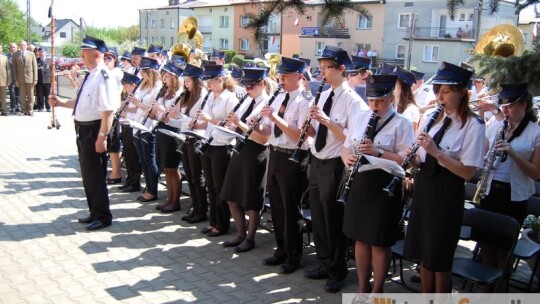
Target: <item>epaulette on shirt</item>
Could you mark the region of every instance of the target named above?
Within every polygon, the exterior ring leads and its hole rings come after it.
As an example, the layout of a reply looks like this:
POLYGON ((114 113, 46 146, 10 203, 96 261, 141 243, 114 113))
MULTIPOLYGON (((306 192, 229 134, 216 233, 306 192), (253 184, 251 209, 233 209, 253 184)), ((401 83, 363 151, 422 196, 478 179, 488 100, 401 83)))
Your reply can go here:
POLYGON ((305 99, 310 100, 314 99, 313 98, 313 97, 309 91, 308 90, 304 90, 303 92, 302 90, 302 95, 305 99))
POLYGON ((105 80, 108 80, 109 78, 109 76, 107 72, 105 72, 107 71, 103 69, 102 68, 101 73, 105 80))

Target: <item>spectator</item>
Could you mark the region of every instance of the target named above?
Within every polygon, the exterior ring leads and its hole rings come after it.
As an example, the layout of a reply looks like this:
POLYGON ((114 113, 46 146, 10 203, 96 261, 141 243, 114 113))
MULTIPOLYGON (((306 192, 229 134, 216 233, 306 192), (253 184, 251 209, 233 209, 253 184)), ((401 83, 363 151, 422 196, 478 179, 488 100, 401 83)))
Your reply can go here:
POLYGON ((461 27, 458 27, 458 29, 456 33, 456 37, 458 38, 462 38, 464 34, 464 32, 461 27))
POLYGON ((7 116, 7 110, 6 91, 7 85, 11 83, 11 75, 9 64, 8 57, 2 53, 2 47, 0 44, 0 99, 1 111, 0 115, 7 116))
POLYGON ((9 52, 5 55, 8 57, 9 67, 10 67, 11 81, 8 85, 10 100, 11 113, 15 113, 16 111, 20 112, 19 95, 19 89, 16 84, 16 80, 13 61, 14 55, 17 49, 17 45, 14 43, 9 43, 9 52))
POLYGON ((46 108, 50 112, 50 106, 47 100, 50 93, 51 87, 51 59, 46 59, 46 52, 41 46, 38 50, 38 56, 37 60, 38 68, 38 78, 36 86, 37 96, 37 110, 41 112, 46 108))
POLYGON ((37 83, 38 77, 38 71, 36 58, 33 52, 27 50, 27 42, 23 40, 19 44, 20 51, 14 54, 14 58, 13 58, 16 82, 19 87, 21 103, 23 114, 21 115, 33 116, 34 87, 37 83))

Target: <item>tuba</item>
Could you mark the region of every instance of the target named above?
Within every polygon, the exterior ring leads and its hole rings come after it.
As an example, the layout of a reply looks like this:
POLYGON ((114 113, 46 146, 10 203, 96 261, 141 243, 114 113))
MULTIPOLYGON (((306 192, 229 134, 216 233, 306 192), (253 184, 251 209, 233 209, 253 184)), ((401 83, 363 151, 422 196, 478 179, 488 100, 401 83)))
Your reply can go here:
POLYGON ((494 27, 489 30, 479 39, 475 49, 475 54, 482 54, 490 56, 500 56, 504 57, 515 56, 521 56, 524 51, 524 36, 520 29, 513 25, 509 24, 502 24, 494 27))
POLYGON ((281 61, 281 59, 282 55, 277 53, 266 53, 264 57, 267 61, 270 68, 269 75, 269 76, 272 80, 277 81, 277 66, 281 61))
POLYGON ((185 57, 187 63, 189 63, 193 65, 200 66, 202 58, 204 54, 202 50, 204 41, 203 37, 201 33, 198 29, 198 22, 197 17, 191 16, 187 18, 180 24, 178 36, 179 38, 179 43, 174 44, 171 48, 172 55, 180 55, 185 57), (195 53, 195 57, 190 58, 190 53, 192 48, 196 49, 195 53))

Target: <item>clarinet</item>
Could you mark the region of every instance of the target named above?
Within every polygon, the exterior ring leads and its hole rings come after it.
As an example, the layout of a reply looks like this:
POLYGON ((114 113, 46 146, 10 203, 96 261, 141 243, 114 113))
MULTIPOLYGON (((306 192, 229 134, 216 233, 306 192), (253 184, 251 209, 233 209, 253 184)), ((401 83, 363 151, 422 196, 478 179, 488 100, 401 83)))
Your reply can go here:
POLYGON ((181 99, 185 94, 186 91, 183 91, 177 98, 174 102, 173 106, 168 109, 165 113, 157 122, 155 126, 153 126, 153 127, 148 134, 154 134, 158 128, 159 124, 164 121, 165 118, 168 117, 169 114, 172 107, 176 106, 181 99))
MULTIPOLYGON (((233 148, 232 151, 238 154, 239 154, 245 143, 245 141, 247 141, 251 134, 261 121, 263 117, 259 112, 252 124, 249 127, 244 136, 244 138, 239 139, 236 144, 233 148)), ((267 104, 267 106, 270 106, 273 102, 279 93, 282 89, 282 84, 279 84, 277 89, 274 92, 267 104)))
MULTIPOLYGON (((444 105, 439 105, 430 117, 424 128, 422 132, 429 132, 433 125, 444 109, 444 105)), ((419 147, 420 147, 418 143, 414 143, 409 154, 407 154, 402 163, 401 166, 402 169, 406 171, 409 166, 419 147)), ((395 188, 401 180, 401 178, 394 176, 390 183, 383 189, 387 194, 388 196, 393 197, 394 195, 395 188)))
MULTIPOLYGON (((359 168, 361 163, 361 159, 362 155, 357 148, 354 152, 357 158, 355 162, 348 169, 345 173, 340 184, 340 191, 338 192, 338 196, 337 201, 343 204, 346 204, 348 200, 348 197, 351 185, 355 175, 359 168)), ((376 113, 378 112, 374 111, 371 116, 364 133, 360 141, 360 142, 364 144, 372 128, 375 128, 374 124, 376 119, 376 113)))
MULTIPOLYGON (((148 120, 151 112, 153 108, 153 104, 151 104, 147 109, 143 115, 143 118, 141 124, 144 126, 148 120)), ((164 84, 161 88, 156 97, 156 100, 159 100, 159 98, 163 97, 167 91, 167 86, 164 84)), ((138 130, 135 135, 135 137, 139 138, 142 131, 143 130, 138 130)))
MULTIPOLYGON (((129 103, 126 96, 126 99, 121 107, 116 111, 114 115, 113 120, 111 127, 111 130, 113 130, 112 142, 116 141, 118 135, 116 131, 115 131, 122 113, 126 108, 129 103)), ((135 94, 143 80, 139 80, 141 81, 137 82, 135 87, 132 92, 128 96, 128 97, 133 94, 135 94)))
MULTIPOLYGON (((195 146, 195 151, 200 154, 204 154, 204 153, 214 138, 212 136, 206 141, 198 141, 196 145, 195 146)), ((240 100, 238 104, 234 107, 231 113, 235 113, 243 103, 249 96, 248 94, 245 94, 240 100)), ((222 127, 226 124, 227 120, 225 119, 221 121, 220 120, 219 126, 222 127)))
MULTIPOLYGON (((305 140, 306 135, 308 130, 311 123, 311 119, 309 115, 309 113, 305 120, 303 125, 301 131, 296 147, 293 153, 289 159, 290 160, 296 163, 300 162, 298 161, 298 155, 305 140)), ((314 103, 314 105, 318 105, 319 100, 324 86, 326 84, 326 80, 324 78, 318 88, 314 103)))
MULTIPOLYGON (((205 96, 198 111, 200 111, 204 108, 209 97, 212 92, 210 91, 208 91, 208 92, 205 96)), ((185 147, 186 143, 190 137, 186 135, 186 139, 180 143, 180 144, 177 150, 178 151, 181 153, 185 147)), ((197 118, 194 118, 190 123, 188 127, 188 130, 192 132, 197 122, 197 118)))

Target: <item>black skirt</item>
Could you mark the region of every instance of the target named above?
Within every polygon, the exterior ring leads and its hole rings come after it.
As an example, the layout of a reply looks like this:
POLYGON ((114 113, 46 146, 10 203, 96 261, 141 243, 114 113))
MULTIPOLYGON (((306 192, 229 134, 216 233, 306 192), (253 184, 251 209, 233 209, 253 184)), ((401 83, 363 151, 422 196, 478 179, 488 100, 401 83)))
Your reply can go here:
MULTIPOLYGON (((178 168, 181 158, 181 154, 176 151, 180 144, 180 139, 169 136, 158 131, 157 135, 156 152, 158 165, 162 168, 178 168)), ((158 127, 164 129, 177 133, 179 132, 179 129, 170 126, 163 123, 160 123, 158 127)))
POLYGON ((437 166, 438 172, 429 177, 422 169, 416 176, 414 182, 415 187, 411 209, 411 214, 408 224, 404 249, 404 256, 411 259, 421 261, 423 266, 430 271, 441 272, 451 271, 455 251, 459 238, 464 208, 465 185, 464 180, 441 166, 437 166))
POLYGON ((373 170, 360 173, 356 173, 352 182, 347 204, 344 209, 344 217, 343 232, 348 238, 377 247, 390 247, 395 243, 399 235, 399 223, 403 209, 401 183, 395 188, 395 196, 391 197, 383 190, 388 185, 394 176, 382 170, 373 170))
POLYGON ((265 180, 268 155, 266 146, 262 145, 251 140, 247 140, 244 146, 239 154, 234 154, 230 161, 223 184, 221 194, 222 199, 232 202, 239 203, 246 210, 262 210, 266 180, 265 180))

